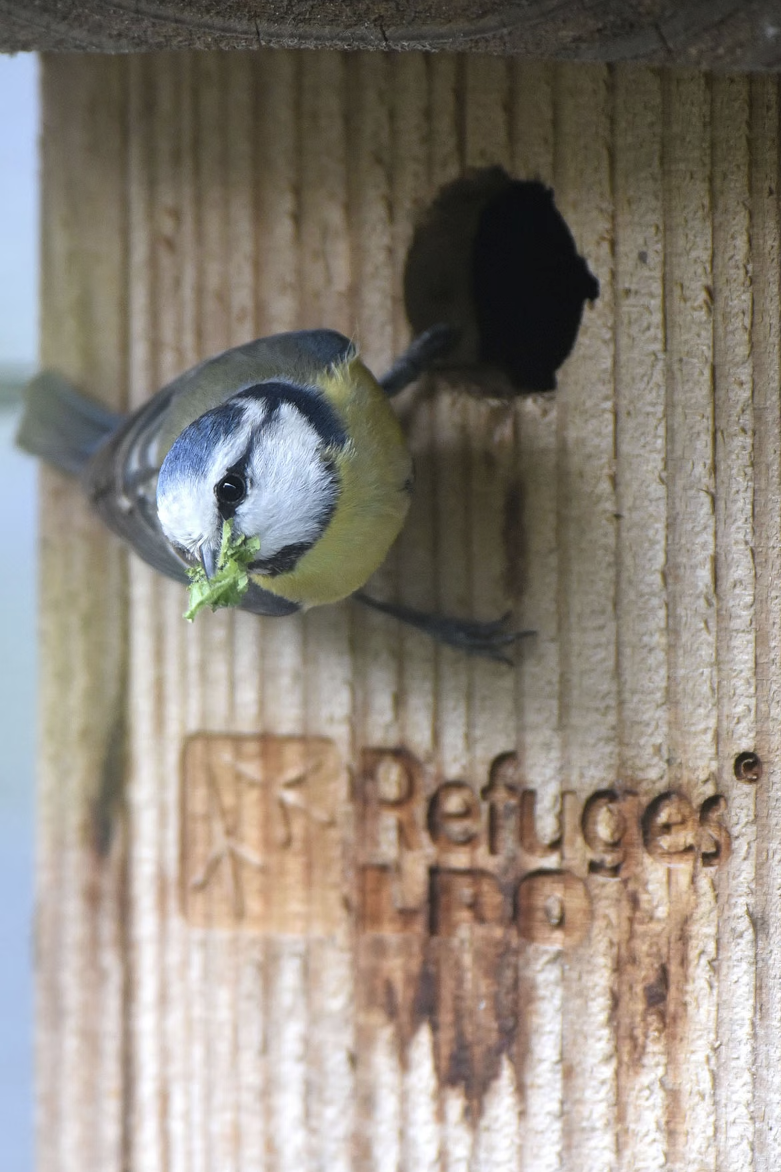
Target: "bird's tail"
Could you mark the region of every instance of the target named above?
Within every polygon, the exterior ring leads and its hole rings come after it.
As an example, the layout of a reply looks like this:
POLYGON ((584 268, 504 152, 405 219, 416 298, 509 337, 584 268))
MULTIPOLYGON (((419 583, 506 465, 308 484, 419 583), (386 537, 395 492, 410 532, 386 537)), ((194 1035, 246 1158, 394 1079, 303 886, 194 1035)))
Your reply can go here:
POLYGON ((32 379, 25 389, 23 412, 16 439, 19 447, 67 473, 76 476, 80 475, 90 458, 106 437, 116 430, 122 420, 121 416, 85 397, 64 377, 54 372, 46 371, 32 379))

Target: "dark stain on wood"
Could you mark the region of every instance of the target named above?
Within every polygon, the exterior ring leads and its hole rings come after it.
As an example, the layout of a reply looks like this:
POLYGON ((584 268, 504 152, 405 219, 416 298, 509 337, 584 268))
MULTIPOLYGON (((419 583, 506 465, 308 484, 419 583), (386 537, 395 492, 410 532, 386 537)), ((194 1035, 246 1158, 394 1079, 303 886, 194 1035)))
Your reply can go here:
POLYGON ((526 547, 523 520, 523 489, 519 480, 514 480, 508 485, 505 495, 503 511, 502 537, 505 561, 504 578, 504 586, 509 598, 515 600, 523 595, 526 581, 526 547))
POLYGON ((125 692, 124 686, 117 702, 116 714, 109 730, 99 776, 98 790, 90 806, 90 830, 91 844, 95 855, 100 859, 106 858, 110 853, 118 821, 123 815, 127 758, 127 730, 125 692))
POLYGON ((651 1009, 666 1005, 669 991, 669 978, 666 964, 661 964, 654 980, 644 986, 644 993, 646 1008, 651 1009))
MULTIPOLYGON (((695 907, 694 876, 716 870, 730 855, 725 798, 714 794, 697 807, 681 789, 644 796, 623 784, 597 790, 583 801, 570 792, 562 795, 559 830, 551 842, 537 827, 536 792, 525 783, 514 752, 499 753, 489 765, 487 782, 446 778, 407 752, 397 748, 364 750, 355 792, 363 853, 358 865, 358 985, 361 1010, 374 1023, 378 1014, 394 1027, 402 1062, 406 1061, 412 1039, 423 1025, 430 1028, 435 1069, 441 1084, 462 1087, 471 1117, 476 1118, 506 1056, 516 1070, 516 1085, 523 1087, 528 1050, 526 1006, 535 996, 533 980, 523 975, 533 950, 546 950, 577 962, 574 950, 589 946, 589 933, 601 920, 593 911, 610 885, 620 890, 610 1019, 618 1051, 619 1126, 626 1127, 635 1080, 642 1077, 650 1041, 663 1039, 670 1071, 676 1070, 676 1050, 685 1044, 690 921, 695 907)), ((670 1080, 669 1111, 675 1100, 670 1080)))

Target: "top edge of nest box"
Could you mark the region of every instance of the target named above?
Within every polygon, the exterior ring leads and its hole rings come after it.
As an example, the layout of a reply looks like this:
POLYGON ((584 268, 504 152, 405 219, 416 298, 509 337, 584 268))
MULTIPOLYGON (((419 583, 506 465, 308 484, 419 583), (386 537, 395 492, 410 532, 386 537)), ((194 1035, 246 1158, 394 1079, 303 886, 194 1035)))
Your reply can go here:
POLYGON ((250 49, 261 45, 280 47, 478 52, 575 61, 628 62, 737 71, 778 69, 781 64, 781 21, 777 0, 712 0, 706 4, 699 0, 569 0, 551 5, 549 0, 324 0, 298 0, 294 3, 271 0, 150 0, 142 6, 126 6, 110 0, 5 0, 0 6, 0 52, 39 51, 119 52, 188 49, 250 49))

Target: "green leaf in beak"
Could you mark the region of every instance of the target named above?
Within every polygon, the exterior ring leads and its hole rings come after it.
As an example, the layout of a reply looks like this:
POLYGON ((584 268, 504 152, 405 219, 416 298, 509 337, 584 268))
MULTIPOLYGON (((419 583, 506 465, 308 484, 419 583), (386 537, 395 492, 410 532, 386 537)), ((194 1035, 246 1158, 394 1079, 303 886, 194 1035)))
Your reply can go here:
POLYGON ((247 568, 261 547, 259 538, 240 537, 236 542, 232 538, 232 521, 224 520, 220 548, 215 574, 210 579, 201 565, 188 568, 189 586, 189 606, 183 617, 191 622, 201 609, 208 606, 214 611, 223 607, 232 607, 239 604, 249 585, 247 568))

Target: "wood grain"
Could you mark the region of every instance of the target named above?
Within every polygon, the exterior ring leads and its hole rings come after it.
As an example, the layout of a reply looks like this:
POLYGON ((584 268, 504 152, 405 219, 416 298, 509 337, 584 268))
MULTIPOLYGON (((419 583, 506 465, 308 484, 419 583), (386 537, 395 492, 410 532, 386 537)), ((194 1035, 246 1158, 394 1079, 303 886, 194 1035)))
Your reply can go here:
MULTIPOLYGON (((40 1166, 73 1170, 82 1167, 122 1168, 126 1155, 127 995, 129 986, 126 885, 126 827, 121 813, 127 701, 127 597, 124 553, 102 532, 74 486, 51 472, 42 472, 40 521, 41 691, 38 829, 37 999, 38 1145, 40 1166)), ((127 210, 127 76, 105 60, 82 72, 72 58, 51 62, 43 74, 42 198, 42 359, 117 408, 126 395, 129 270, 127 210)))
POLYGON ((489 619, 511 607, 515 623, 534 630, 511 668, 462 656, 376 613, 342 605, 279 621, 222 613, 184 624, 182 591, 124 554, 87 513, 74 487, 43 473, 38 968, 39 1161, 42 1172, 479 1172, 727 1172, 774 1172, 781 1158, 778 787, 781 722, 778 89, 775 79, 517 62, 499 57, 268 52, 44 59, 42 358, 112 404, 136 403, 202 356, 266 332, 325 324, 352 334, 377 371, 406 343, 403 266, 416 221, 440 189, 468 168, 495 165, 547 184, 601 287, 554 391, 505 401, 481 396, 479 384, 428 379, 398 400, 417 465, 416 497, 405 533, 370 586, 377 597, 489 619), (734 758, 752 750, 762 759, 758 781, 737 778, 734 758))

